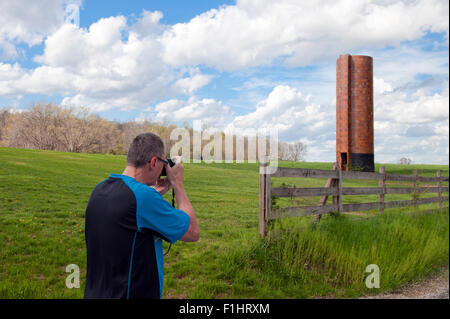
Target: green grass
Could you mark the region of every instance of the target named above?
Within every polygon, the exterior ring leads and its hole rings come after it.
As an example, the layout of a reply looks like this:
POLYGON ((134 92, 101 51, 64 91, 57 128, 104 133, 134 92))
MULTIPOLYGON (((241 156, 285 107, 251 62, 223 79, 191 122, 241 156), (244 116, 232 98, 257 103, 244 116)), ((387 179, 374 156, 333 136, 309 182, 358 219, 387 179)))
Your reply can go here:
POLYGON ((420 214, 407 214, 399 212, 390 212, 383 215, 375 214, 372 218, 357 220, 353 220, 346 215, 336 218, 325 216, 317 227, 307 220, 297 221, 283 221, 291 227, 295 225, 299 231, 279 233, 274 239, 263 241, 253 242, 246 247, 230 253, 233 257, 233 261, 228 263, 224 260, 224 264, 228 265, 226 272, 229 278, 237 278, 236 282, 239 286, 237 295, 283 298, 307 298, 313 296, 354 297, 365 294, 395 289, 408 282, 416 280, 438 269, 440 265, 448 263, 449 254, 448 247, 448 213, 442 212, 430 215, 420 214), (365 279, 368 274, 365 270, 368 264, 377 264, 380 269, 381 288, 373 291, 366 288, 365 279), (247 278, 255 278, 250 284, 247 278), (240 282, 247 277, 245 285, 240 282), (249 291, 248 283, 253 290, 249 291))
MULTIPOLYGON (((443 266, 448 265, 449 247, 448 209, 441 213, 423 214, 410 208, 386 210, 384 215, 368 211, 370 218, 348 215, 338 217, 324 216, 319 225, 314 226, 311 217, 286 218, 271 225, 276 231, 270 240, 260 240, 258 233, 258 169, 257 164, 185 164, 185 186, 199 220, 202 239, 196 243, 175 243, 165 261, 164 297, 211 298, 284 298, 347 297, 389 291, 409 282, 421 279, 443 266), (381 289, 367 289, 364 284, 365 267, 373 262, 380 267, 381 289)), ((86 268, 84 236, 84 211, 93 187, 112 173, 121 173, 125 163, 125 156, 68 153, 18 149, 0 148, 0 298, 82 298, 86 268), (65 267, 69 264, 78 264, 81 270, 81 289, 69 289, 65 287, 65 267)), ((396 174, 411 174, 416 167, 420 176, 435 176, 439 168, 448 177, 448 165, 402 165, 386 164, 386 172, 396 174)), ((310 187, 323 187, 325 180, 309 179, 281 179, 273 178, 273 187, 283 184, 310 187)), ((331 169, 331 163, 280 163, 284 166, 325 169, 331 169)), ((376 196, 346 196, 344 202, 369 202, 379 200, 376 196)), ((372 181, 345 181, 344 186, 377 186, 372 181)), ((410 195, 393 195, 388 200, 411 199, 410 195)), ((304 200, 301 205, 317 204, 318 198, 304 200)), ((291 205, 290 199, 282 199, 281 205, 291 205)), ((422 205, 423 209, 436 208, 436 205, 422 205)))

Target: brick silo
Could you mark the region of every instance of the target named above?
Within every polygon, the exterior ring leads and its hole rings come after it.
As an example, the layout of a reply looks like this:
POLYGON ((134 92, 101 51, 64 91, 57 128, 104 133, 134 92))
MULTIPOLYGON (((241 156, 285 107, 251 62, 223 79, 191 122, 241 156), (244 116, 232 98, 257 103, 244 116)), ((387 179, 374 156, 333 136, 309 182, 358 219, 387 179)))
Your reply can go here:
POLYGON ((337 60, 336 85, 336 160, 341 170, 351 170, 374 171, 374 140, 373 117, 373 60, 371 56, 354 55, 345 54, 340 56, 337 60))

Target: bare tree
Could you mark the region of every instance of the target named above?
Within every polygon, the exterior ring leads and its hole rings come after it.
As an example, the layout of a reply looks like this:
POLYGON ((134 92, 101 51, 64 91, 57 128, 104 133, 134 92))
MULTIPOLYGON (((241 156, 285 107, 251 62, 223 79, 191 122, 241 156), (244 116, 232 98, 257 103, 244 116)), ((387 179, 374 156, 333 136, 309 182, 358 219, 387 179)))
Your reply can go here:
POLYGON ((11 117, 11 122, 7 124, 8 128, 4 138, 7 140, 7 146, 32 148, 50 150, 55 150, 58 144, 58 140, 56 131, 57 123, 56 116, 59 111, 56 107, 50 104, 44 105, 39 103, 27 112, 18 113, 11 117))
POLYGON ((124 150, 127 152, 130 145, 133 139, 138 135, 142 133, 149 132, 151 131, 151 123, 147 121, 145 122, 140 122, 132 121, 120 125, 120 127, 122 134, 122 141, 124 150))
POLYGON ((11 113, 6 109, 2 109, 4 110, 0 110, 0 145, 2 145, 2 141, 3 137, 6 132, 6 126, 9 116, 10 118, 11 113))
POLYGON ((296 161, 304 161, 306 154, 306 145, 300 142, 295 142, 290 146, 292 146, 291 151, 293 160, 296 161))
POLYGON ((9 117, 6 127, 5 140, 6 146, 31 148, 47 150, 56 150, 74 152, 111 152, 118 145, 120 133, 118 129, 117 124, 103 119, 95 115, 90 115, 86 109, 78 109, 59 107, 52 104, 38 104, 29 110, 9 117))
POLYGON ((86 136, 85 134, 84 143, 89 146, 86 148, 85 152, 106 153, 111 153, 120 142, 120 132, 116 123, 101 118, 95 115, 91 115, 89 118, 90 125, 93 129, 88 130, 86 136))
POLYGON ((160 123, 151 123, 150 126, 150 132, 155 134, 159 136, 163 141, 165 145, 166 151, 168 153, 173 145, 176 143, 170 139, 170 135, 173 129, 177 128, 177 126, 175 125, 169 125, 167 121, 164 121, 160 123))
POLYGON ((400 164, 406 165, 410 165, 412 162, 412 160, 410 158, 402 157, 399 161, 400 164))
POLYGON ((278 143, 278 159, 280 160, 284 160, 286 158, 288 151, 287 147, 287 143, 280 141, 278 143))
POLYGON ((299 142, 289 143, 280 141, 278 144, 278 156, 280 160, 293 161, 302 161, 305 159, 307 148, 306 150, 306 145, 298 141, 299 142))
POLYGON ((59 115, 59 125, 57 129, 60 143, 62 148, 66 151, 73 152, 81 152, 82 150, 84 141, 83 141, 89 127, 88 114, 87 110, 80 110, 78 114, 74 114, 74 111, 70 108, 65 108, 59 115))
POLYGON ((170 125, 166 122, 158 123, 153 123, 147 120, 142 122, 132 121, 121 124, 119 126, 122 136, 123 149, 127 152, 130 144, 134 138, 138 135, 142 133, 150 132, 160 136, 164 143, 166 147, 166 151, 169 152, 171 148, 177 141, 170 140, 170 135, 173 129, 178 127, 175 125, 170 125))
MULTIPOLYGON (((82 108, 63 107, 51 104, 37 104, 28 111, 20 113, 12 113, 5 110, 0 111, 0 141, 3 146, 74 152, 101 153, 126 154, 129 146, 134 138, 141 133, 150 132, 159 135, 164 142, 168 153, 172 147, 177 141, 170 140, 171 132, 178 126, 170 125, 167 121, 158 123, 148 121, 140 122, 134 121, 123 123, 112 122, 89 113, 88 109, 82 108)), ((255 152, 258 152, 258 143, 259 139, 255 136, 233 136, 233 159, 254 160, 255 152), (237 152, 244 152, 238 156, 237 152)), ((305 145, 300 142, 288 143, 279 141, 278 146, 279 160, 298 161, 304 160, 306 149, 305 145)), ((201 160, 202 154, 194 154, 193 150, 194 130, 186 125, 185 126, 190 135, 190 157, 198 156, 201 160)), ((200 139, 201 151, 209 143, 213 142, 213 136, 210 140, 200 139)), ((222 158, 225 158, 225 135, 222 131, 221 136, 222 142, 222 158)), ((270 148, 270 140, 266 138, 266 155, 270 148)), ((207 126, 203 126, 202 131, 206 130, 207 126)), ((196 136, 202 132, 195 132, 196 136)))
POLYGON ((69 113, 59 128, 59 131, 62 144, 65 151, 74 152, 101 153, 107 153, 112 152, 119 143, 119 139, 120 133, 116 124, 101 118, 95 115, 89 115, 83 111, 83 114, 79 117, 75 117, 69 113))

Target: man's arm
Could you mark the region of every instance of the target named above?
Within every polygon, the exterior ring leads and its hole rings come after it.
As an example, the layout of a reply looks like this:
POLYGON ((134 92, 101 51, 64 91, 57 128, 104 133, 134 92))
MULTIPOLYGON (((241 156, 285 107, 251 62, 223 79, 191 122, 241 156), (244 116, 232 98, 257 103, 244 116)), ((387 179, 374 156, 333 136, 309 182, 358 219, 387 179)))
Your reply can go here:
POLYGON ((183 184, 184 172, 184 168, 181 163, 171 168, 167 164, 166 167, 167 176, 174 190, 177 203, 178 203, 178 208, 186 213, 190 216, 190 224, 188 229, 184 236, 179 240, 187 242, 193 242, 199 240, 199 229, 197 219, 194 210, 186 193, 183 184))
POLYGON ((190 217, 190 224, 188 229, 184 236, 179 240, 189 242, 199 241, 199 229, 197 219, 195 215, 194 210, 186 193, 182 184, 175 186, 174 187, 175 194, 176 200, 178 204, 178 209, 179 209, 187 213, 190 217))

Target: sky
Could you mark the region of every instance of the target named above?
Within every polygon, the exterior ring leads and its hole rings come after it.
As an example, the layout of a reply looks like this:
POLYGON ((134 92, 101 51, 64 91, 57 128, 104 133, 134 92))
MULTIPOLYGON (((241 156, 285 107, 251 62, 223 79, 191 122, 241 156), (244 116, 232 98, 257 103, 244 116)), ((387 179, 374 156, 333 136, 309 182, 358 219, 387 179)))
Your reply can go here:
POLYGON ((370 55, 374 60, 374 121, 375 163, 396 163, 404 156, 416 163, 449 164, 449 0, 239 0, 235 1, 203 0, 106 1, 100 0, 0 0, 0 108, 7 108, 17 112, 31 108, 36 103, 54 103, 62 106, 85 107, 96 114, 114 121, 147 120, 191 126, 195 120, 225 131, 264 128, 277 128, 279 140, 290 142, 300 141, 307 146, 306 161, 335 161, 336 115, 336 60, 341 54, 370 55))

